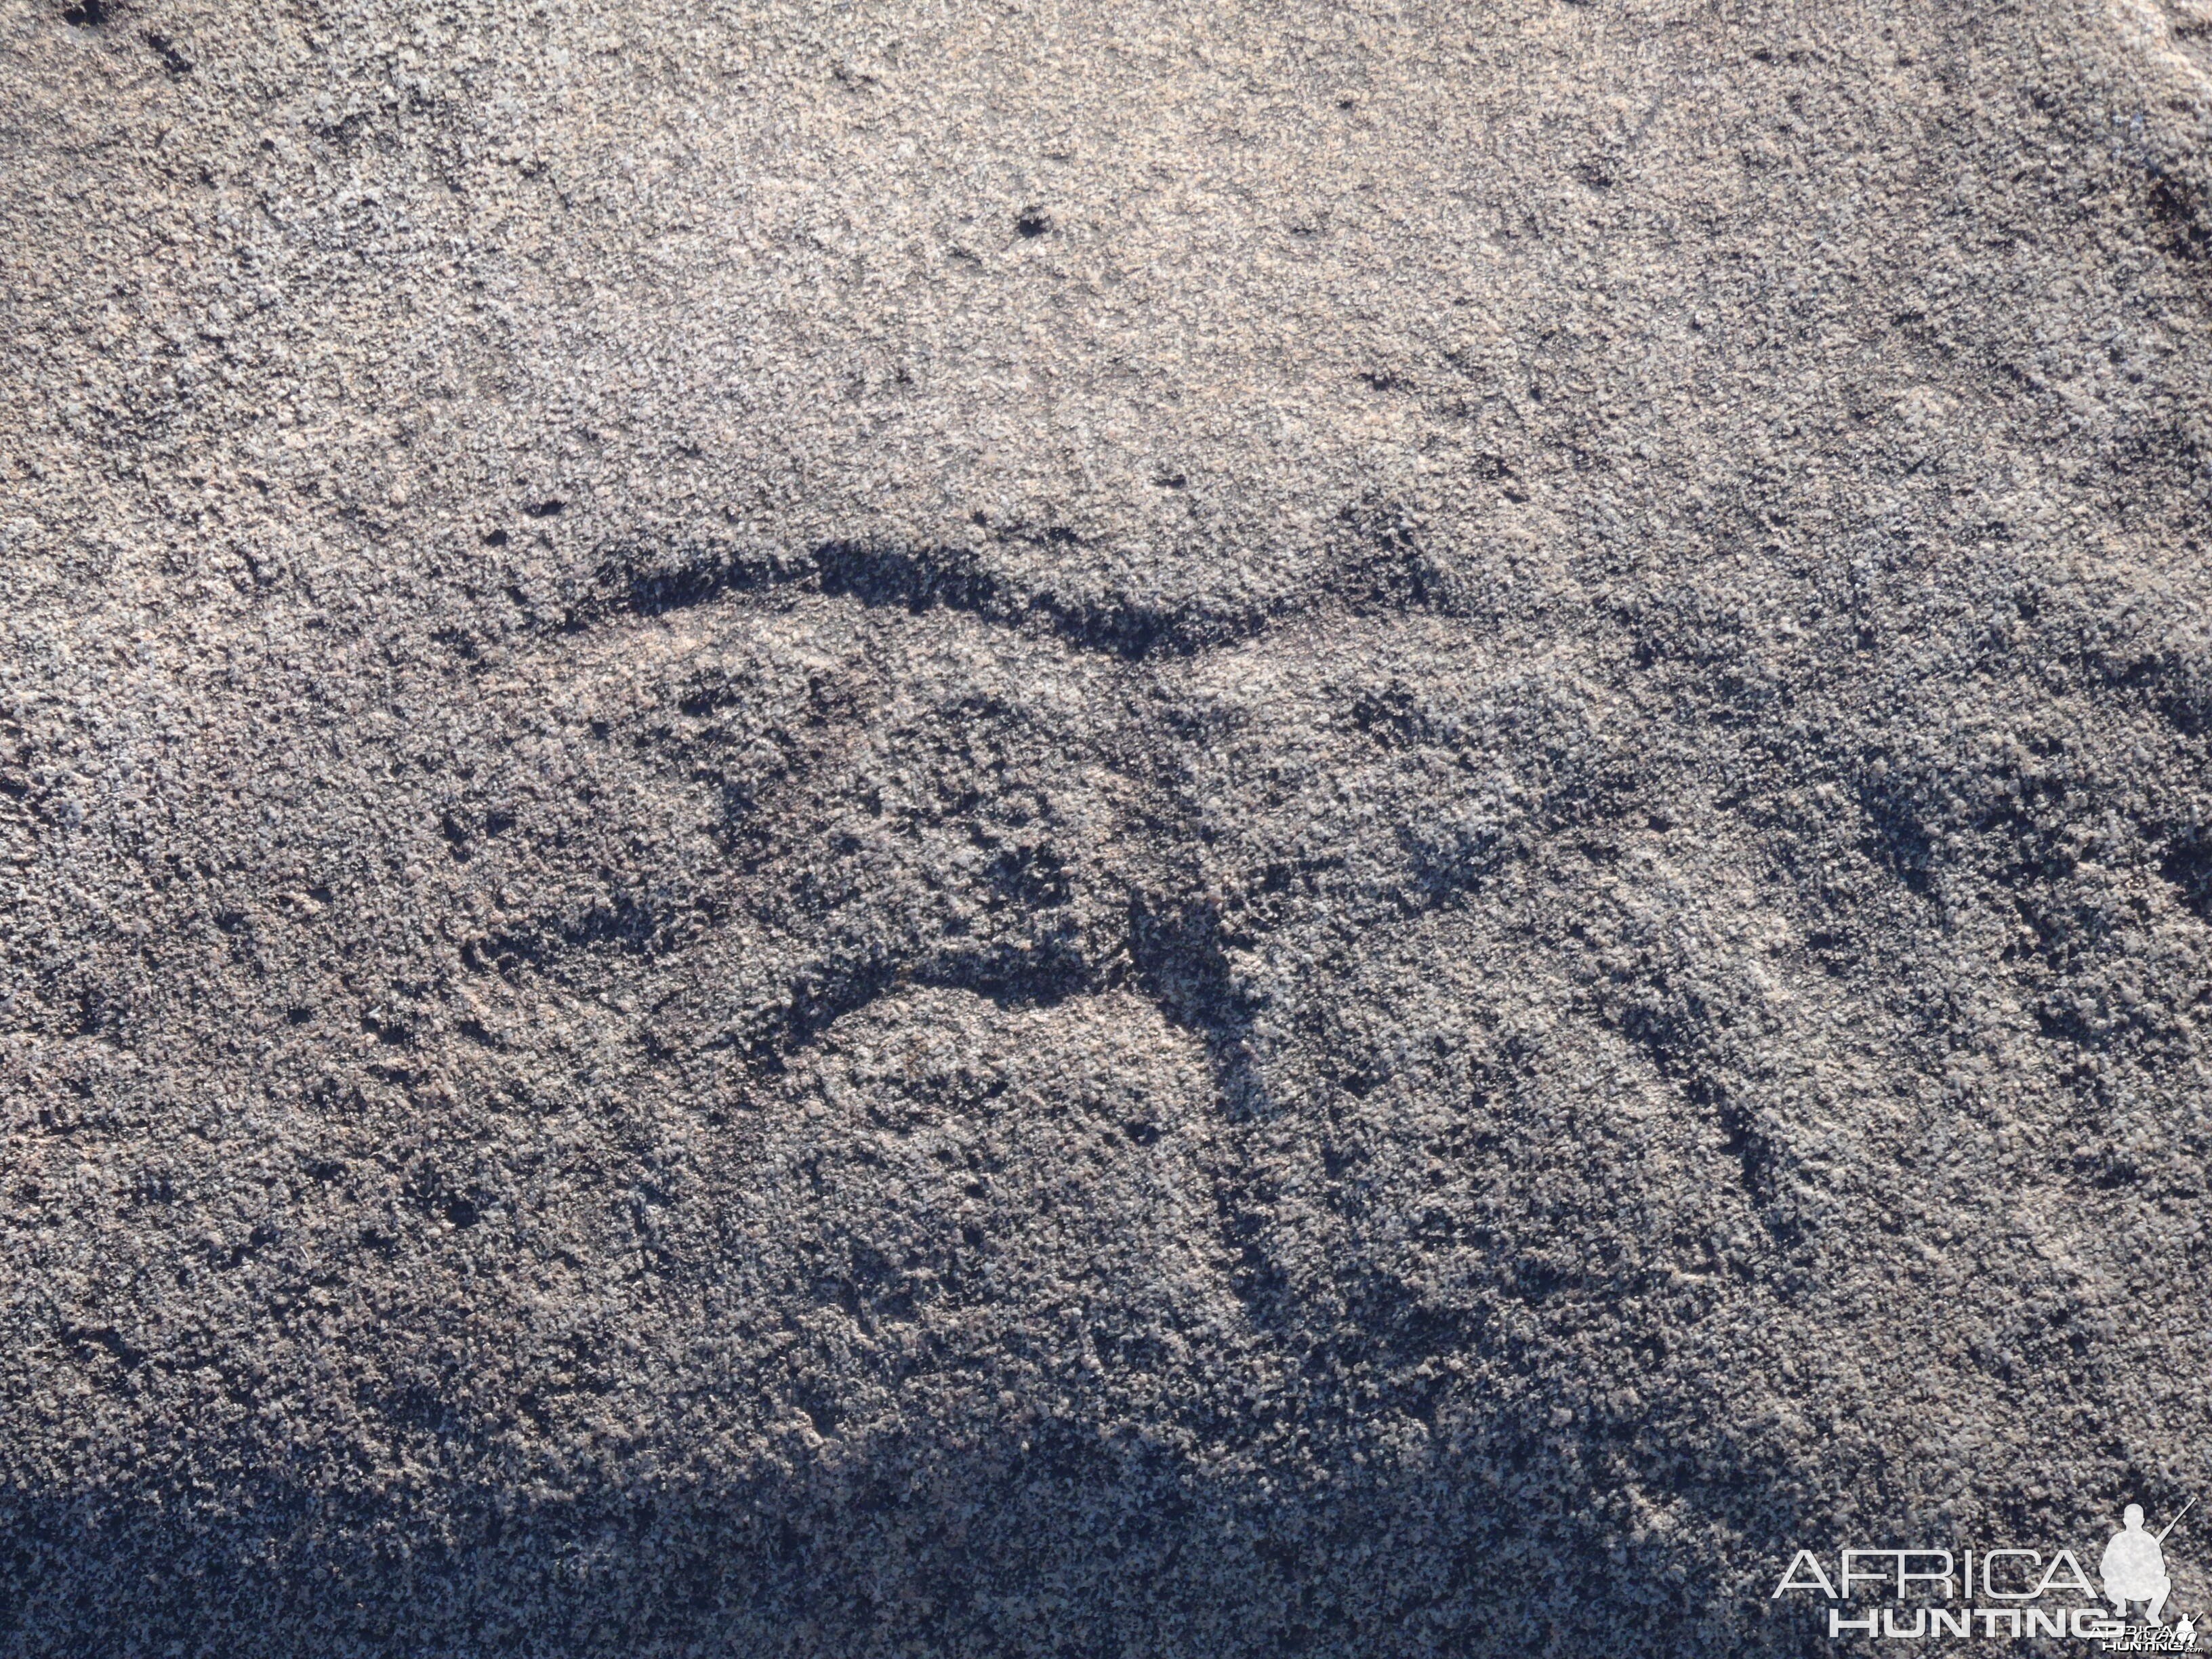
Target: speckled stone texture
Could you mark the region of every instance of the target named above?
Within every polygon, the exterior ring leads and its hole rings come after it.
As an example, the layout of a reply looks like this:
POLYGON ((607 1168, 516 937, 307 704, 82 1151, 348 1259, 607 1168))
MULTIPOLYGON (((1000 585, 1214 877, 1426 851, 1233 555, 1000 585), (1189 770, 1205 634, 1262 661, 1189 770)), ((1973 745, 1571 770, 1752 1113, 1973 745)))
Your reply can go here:
MULTIPOLYGON (((1861 1543, 2100 1541, 2124 1501, 2166 1516, 2212 1480, 2205 1155, 2212 1145, 2212 14, 2192 0, 1514 0, 1474 4, 0 0, 0 1655, 25 1656, 1182 1656, 1834 1652, 1811 1609, 1769 1597, 1791 1550, 1861 1543)), ((2212 1601, 2212 1532, 2172 1540, 2178 1611, 2212 1601)))

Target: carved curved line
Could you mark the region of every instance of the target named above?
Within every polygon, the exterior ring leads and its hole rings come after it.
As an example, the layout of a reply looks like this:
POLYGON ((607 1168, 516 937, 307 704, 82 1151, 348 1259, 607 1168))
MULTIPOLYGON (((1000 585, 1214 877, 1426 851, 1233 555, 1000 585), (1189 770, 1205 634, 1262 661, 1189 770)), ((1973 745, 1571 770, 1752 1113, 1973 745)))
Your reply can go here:
MULTIPOLYGON (((620 615, 652 617, 707 604, 726 594, 793 589, 853 598, 872 608, 898 608, 918 615, 942 606, 997 624, 1048 631, 1078 648, 1129 662, 1193 655, 1256 637, 1282 621, 1315 612, 1328 603, 1457 613, 1441 574, 1416 544, 1397 532, 1362 534, 1365 552, 1309 589, 1244 606, 1224 606, 1198 599, 1160 605, 1111 595, 1072 595, 1028 586, 990 568, 977 547, 858 539, 826 541, 803 553, 704 544, 679 550, 672 558, 639 552, 610 557, 572 604, 562 627, 573 632, 620 615)), ((1048 544, 1051 535, 1025 539, 1048 544)))
POLYGON ((1185 656, 1255 635, 1290 605, 1226 611, 1200 604, 1158 606, 1108 597, 1075 597, 1028 588, 988 568, 977 549, 960 546, 912 546, 890 542, 843 540, 824 543, 799 556, 713 546, 687 550, 673 560, 620 556, 604 563, 563 623, 572 632, 619 615, 653 617, 712 602, 726 594, 793 589, 852 598, 872 608, 897 608, 918 614, 942 607, 1005 626, 1036 628, 1085 650, 1132 662, 1159 656, 1185 656))

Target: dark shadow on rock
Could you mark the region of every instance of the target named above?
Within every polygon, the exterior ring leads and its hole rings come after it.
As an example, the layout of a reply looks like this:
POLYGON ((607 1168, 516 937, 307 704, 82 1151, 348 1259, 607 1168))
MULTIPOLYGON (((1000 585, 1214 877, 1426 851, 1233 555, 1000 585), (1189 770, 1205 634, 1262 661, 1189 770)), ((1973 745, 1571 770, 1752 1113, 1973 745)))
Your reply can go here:
POLYGON ((1630 1425, 1563 1435, 1532 1409, 1437 1427, 1423 1455, 1364 1467, 1309 1455, 1219 1474, 1143 1436, 1078 1418, 994 1425, 971 1435, 878 1440, 863 1452, 799 1451, 789 1473, 720 1483, 652 1476, 573 1488, 441 1481, 411 1504, 308 1489, 264 1469, 235 1478, 222 1500, 149 1491, 90 1495, 16 1489, 0 1495, 0 1650, 15 1656, 265 1656, 714 1654, 846 1659, 919 1653, 975 1658, 1138 1654, 1358 1656, 1603 1651, 1783 1655, 1819 1651, 1813 1609, 1765 1602, 1770 1565, 1787 1560, 1800 1516, 1767 1460, 1690 1466, 1630 1425), (1637 1528, 1626 1482, 1675 1504, 1672 1534, 1637 1528), (1738 1581, 1711 1577, 1715 1536, 1733 1536, 1738 1581))

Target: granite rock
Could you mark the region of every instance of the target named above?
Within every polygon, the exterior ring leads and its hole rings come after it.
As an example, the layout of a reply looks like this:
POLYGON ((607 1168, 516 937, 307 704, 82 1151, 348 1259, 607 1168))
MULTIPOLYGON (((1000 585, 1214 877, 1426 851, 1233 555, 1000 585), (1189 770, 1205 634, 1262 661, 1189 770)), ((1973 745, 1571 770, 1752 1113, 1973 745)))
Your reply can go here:
MULTIPOLYGON (((2212 1026, 2212 14, 2190 0, 1166 4, 969 3, 9 0, 0 4, 0 1652, 26 1655, 1410 1655, 1830 1651, 1812 1608, 1769 1594, 1796 1547, 2100 1536, 2127 1500, 2169 1514, 2208 1480, 2207 1032, 2212 1026)), ((2175 1606, 2202 1608, 2212 1576, 2181 1534, 2175 1606)))

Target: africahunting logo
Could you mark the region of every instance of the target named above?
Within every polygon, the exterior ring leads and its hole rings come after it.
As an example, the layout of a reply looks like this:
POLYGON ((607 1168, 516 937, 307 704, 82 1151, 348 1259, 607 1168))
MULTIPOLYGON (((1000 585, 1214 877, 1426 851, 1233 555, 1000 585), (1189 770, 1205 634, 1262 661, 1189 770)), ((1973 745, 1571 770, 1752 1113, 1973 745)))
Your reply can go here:
POLYGON ((1832 1577, 1826 1559, 1809 1550, 1798 1550, 1772 1594, 1775 1599, 1804 1593, 1827 1601, 1827 1635, 1913 1639, 1945 1637, 2064 1638, 2096 1642, 2100 1652, 2185 1653, 2197 1651, 2197 1626, 2189 1613, 2166 1620, 2172 1589, 2163 1548, 2166 1537, 2194 1504, 2194 1498, 2155 1534, 2146 1529, 2143 1509, 2130 1503, 2099 1560, 2098 1583, 2093 1584, 2072 1550, 2051 1553, 2023 1548, 1844 1548, 1835 1553, 1832 1577))

